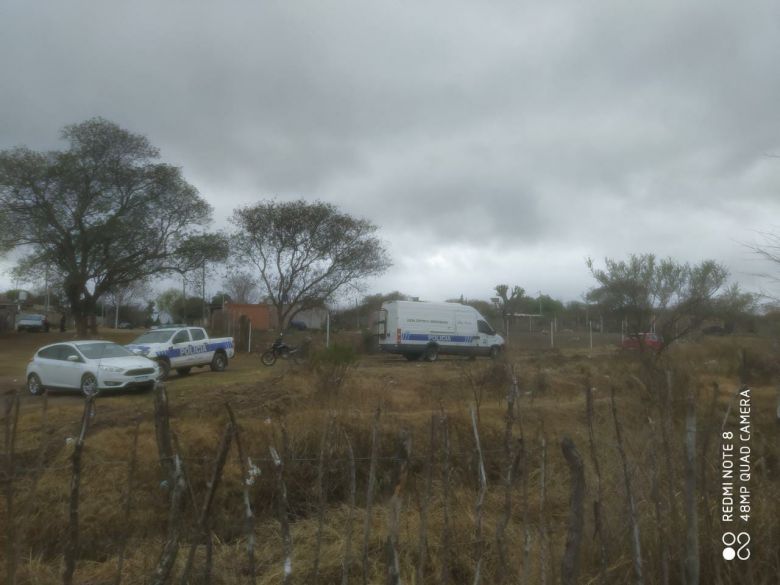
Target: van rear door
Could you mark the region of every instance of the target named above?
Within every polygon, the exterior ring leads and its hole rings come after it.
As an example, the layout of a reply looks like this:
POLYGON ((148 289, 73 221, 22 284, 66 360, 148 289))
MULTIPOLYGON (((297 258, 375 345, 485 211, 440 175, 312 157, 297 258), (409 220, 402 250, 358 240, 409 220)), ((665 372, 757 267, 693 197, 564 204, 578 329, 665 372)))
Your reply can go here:
POLYGON ((473 350, 479 346, 479 336, 477 332, 477 324, 475 316, 472 312, 464 311, 456 311, 456 322, 458 338, 463 338, 462 345, 465 353, 473 353, 473 350))

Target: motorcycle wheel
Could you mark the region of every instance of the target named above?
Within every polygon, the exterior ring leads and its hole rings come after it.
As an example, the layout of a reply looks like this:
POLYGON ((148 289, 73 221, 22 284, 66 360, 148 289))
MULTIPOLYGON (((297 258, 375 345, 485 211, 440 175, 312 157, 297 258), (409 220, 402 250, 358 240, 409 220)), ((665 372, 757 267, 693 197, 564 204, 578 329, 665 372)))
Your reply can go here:
POLYGON ((266 366, 271 366, 275 364, 276 359, 276 355, 274 351, 268 350, 261 355, 261 362, 266 366))

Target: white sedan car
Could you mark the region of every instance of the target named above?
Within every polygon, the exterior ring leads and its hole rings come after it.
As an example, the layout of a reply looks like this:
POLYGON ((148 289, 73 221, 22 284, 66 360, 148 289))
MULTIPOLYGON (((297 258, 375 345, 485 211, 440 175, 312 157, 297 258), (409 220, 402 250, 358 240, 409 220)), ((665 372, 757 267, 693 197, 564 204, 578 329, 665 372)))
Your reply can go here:
POLYGON ((27 388, 33 394, 41 394, 45 389, 68 390, 79 390, 86 395, 94 395, 101 391, 141 387, 152 388, 159 375, 159 369, 156 363, 144 357, 138 356, 121 346, 112 342, 94 340, 52 344, 39 349, 27 365, 27 388))

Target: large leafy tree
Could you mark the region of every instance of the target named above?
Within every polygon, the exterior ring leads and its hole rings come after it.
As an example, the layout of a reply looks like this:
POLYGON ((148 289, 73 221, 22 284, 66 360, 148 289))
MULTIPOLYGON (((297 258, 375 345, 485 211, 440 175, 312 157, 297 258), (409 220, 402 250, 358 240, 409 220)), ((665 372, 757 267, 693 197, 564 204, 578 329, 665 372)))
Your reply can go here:
POLYGON ((332 299, 345 287, 367 277, 382 273, 390 264, 385 250, 376 236, 377 227, 368 221, 350 216, 329 203, 298 200, 290 202, 263 201, 253 206, 236 209, 232 220, 235 227, 233 250, 237 261, 254 267, 262 289, 275 308, 280 327, 285 326, 299 311, 320 306, 332 299))
POLYGON ((734 296, 734 290, 723 291, 729 274, 723 265, 709 259, 695 265, 677 262, 671 258, 659 259, 653 254, 630 255, 627 260, 617 260, 606 258, 604 268, 597 267, 592 259, 588 259, 587 265, 598 284, 587 295, 588 300, 599 304, 603 309, 618 314, 627 321, 629 333, 647 332, 654 320, 658 331, 663 335, 666 345, 698 328, 705 319, 714 315, 726 300, 727 296, 734 296))
POLYGON ((157 161, 160 152, 143 136, 134 134, 105 119, 96 118, 65 127, 61 134, 69 147, 63 151, 38 152, 22 147, 0 152, 0 202, 5 228, 0 236, 0 246, 21 246, 26 252, 16 272, 29 280, 45 266, 57 273, 80 335, 84 335, 91 320, 93 332, 96 302, 105 293, 157 274, 168 268, 172 256, 192 231, 208 222, 212 209, 182 176, 180 169, 157 161))

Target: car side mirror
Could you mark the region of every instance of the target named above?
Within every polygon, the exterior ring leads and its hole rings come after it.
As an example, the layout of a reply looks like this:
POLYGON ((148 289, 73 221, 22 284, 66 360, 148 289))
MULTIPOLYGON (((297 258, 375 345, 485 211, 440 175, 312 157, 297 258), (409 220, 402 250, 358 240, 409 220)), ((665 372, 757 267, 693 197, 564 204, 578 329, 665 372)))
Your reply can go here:
POLYGON ((78 362, 80 361, 78 356, 76 355, 70 355, 67 357, 67 361, 72 362, 78 362))

